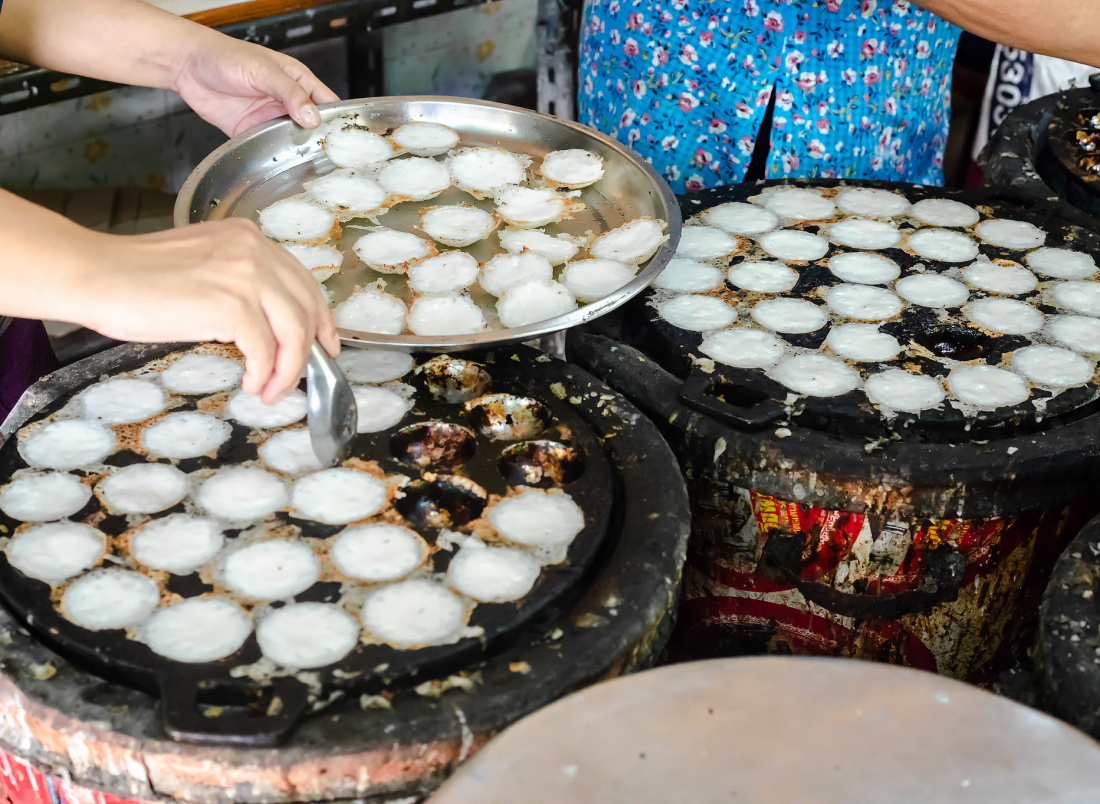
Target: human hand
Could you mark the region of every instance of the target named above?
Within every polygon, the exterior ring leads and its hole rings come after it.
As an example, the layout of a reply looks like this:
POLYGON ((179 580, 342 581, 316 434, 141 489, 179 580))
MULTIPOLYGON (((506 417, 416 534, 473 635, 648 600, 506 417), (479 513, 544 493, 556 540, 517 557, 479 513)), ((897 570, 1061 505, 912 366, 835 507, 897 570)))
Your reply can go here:
POLYGON ((115 339, 147 342, 204 341, 235 342, 247 359, 242 388, 270 405, 293 390, 297 385, 314 339, 333 356, 339 352, 339 341, 329 308, 313 276, 284 250, 263 236, 251 221, 230 218, 149 235, 123 236, 87 233, 99 242, 90 243, 91 264, 69 291, 82 296, 86 311, 79 323, 115 339))
POLYGON ((321 123, 316 104, 337 101, 339 97, 317 78, 299 61, 276 51, 210 31, 202 39, 202 45, 191 50, 175 76, 172 86, 199 116, 232 136, 262 122, 287 114, 300 125, 313 129, 321 123))

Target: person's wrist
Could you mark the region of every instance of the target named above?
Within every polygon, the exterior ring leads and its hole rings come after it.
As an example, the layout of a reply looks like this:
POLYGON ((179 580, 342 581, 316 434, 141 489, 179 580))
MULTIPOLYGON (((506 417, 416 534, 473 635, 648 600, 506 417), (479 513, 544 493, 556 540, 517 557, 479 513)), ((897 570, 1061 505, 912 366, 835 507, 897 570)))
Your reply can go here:
POLYGON ((225 46, 225 41, 236 43, 234 39, 197 23, 180 20, 187 24, 181 31, 182 36, 175 41, 170 52, 166 52, 165 69, 169 77, 165 88, 169 89, 178 93, 198 62, 216 56, 217 51, 225 46))
POLYGON ((74 225, 58 239, 54 276, 58 290, 55 300, 57 310, 55 315, 60 319, 95 328, 106 312, 105 308, 118 299, 124 290, 119 284, 126 260, 123 253, 126 237, 96 232, 74 225))

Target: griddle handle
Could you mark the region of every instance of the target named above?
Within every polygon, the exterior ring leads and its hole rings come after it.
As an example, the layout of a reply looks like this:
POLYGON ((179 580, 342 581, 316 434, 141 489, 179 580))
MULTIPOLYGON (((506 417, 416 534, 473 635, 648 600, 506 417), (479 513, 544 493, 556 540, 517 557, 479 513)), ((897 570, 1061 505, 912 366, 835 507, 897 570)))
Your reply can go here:
POLYGON ((296 679, 287 677, 273 679, 265 689, 246 679, 239 682, 203 679, 184 674, 161 678, 161 715, 164 729, 172 739, 182 742, 201 744, 219 744, 258 747, 274 747, 285 739, 304 713, 308 704, 308 687, 296 679), (200 694, 209 700, 246 700, 250 692, 262 694, 268 711, 259 713, 237 706, 226 708, 214 717, 210 708, 200 712, 200 694))
POLYGON ((716 418, 723 422, 747 431, 758 431, 783 418, 786 412, 783 404, 777 400, 767 399, 755 403, 747 407, 732 404, 720 399, 713 393, 717 381, 713 375, 696 368, 690 374, 679 390, 678 397, 684 404, 696 411, 716 418))
POLYGON ((800 570, 803 547, 803 539, 775 534, 767 539, 758 567, 760 573, 775 580, 789 583, 797 588, 803 597, 835 614, 856 619, 895 619, 908 615, 925 613, 937 604, 957 599, 966 567, 965 557, 958 549, 948 543, 923 553, 926 563, 918 589, 883 595, 843 592, 823 583, 802 578, 800 570))
POLYGON ((580 365, 623 394, 657 422, 671 422, 688 418, 685 414, 702 413, 715 420, 731 424, 743 430, 761 429, 786 414, 780 402, 766 400, 749 408, 739 408, 698 392, 693 384, 709 379, 709 375, 697 371, 684 383, 638 349, 603 336, 577 328, 567 332, 567 358, 580 365), (699 373, 702 379, 692 378, 699 373))

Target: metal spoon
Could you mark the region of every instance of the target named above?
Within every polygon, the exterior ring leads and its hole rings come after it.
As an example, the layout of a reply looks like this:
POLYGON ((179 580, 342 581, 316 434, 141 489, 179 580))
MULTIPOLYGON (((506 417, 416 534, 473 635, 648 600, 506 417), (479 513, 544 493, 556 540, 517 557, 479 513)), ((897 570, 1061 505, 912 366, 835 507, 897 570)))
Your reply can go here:
POLYGON ((334 466, 347 458, 350 441, 357 431, 357 409, 353 392, 342 371, 316 341, 311 348, 307 368, 308 426, 313 451, 323 466, 334 466))

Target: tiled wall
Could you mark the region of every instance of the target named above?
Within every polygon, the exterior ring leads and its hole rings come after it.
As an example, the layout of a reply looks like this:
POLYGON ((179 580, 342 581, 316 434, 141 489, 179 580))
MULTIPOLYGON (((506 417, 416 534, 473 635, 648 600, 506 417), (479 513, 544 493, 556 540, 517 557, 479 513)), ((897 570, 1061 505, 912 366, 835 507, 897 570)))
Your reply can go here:
MULTIPOLYGON (((135 186, 175 192, 198 162, 225 140, 223 135, 190 112, 174 93, 129 87, 0 117, 0 186, 11 190, 135 186)), ((505 0, 390 28, 385 31, 386 83, 388 94, 445 94, 480 97, 493 73, 534 65, 536 0, 505 0)), ((342 38, 290 50, 344 98, 347 94, 346 44, 342 38)))
POLYGON ((536 56, 535 29, 537 14, 537 0, 505 0, 385 29, 384 46, 386 57, 386 92, 391 95, 434 94, 467 97, 481 97, 494 74, 524 67, 534 68, 536 56))

